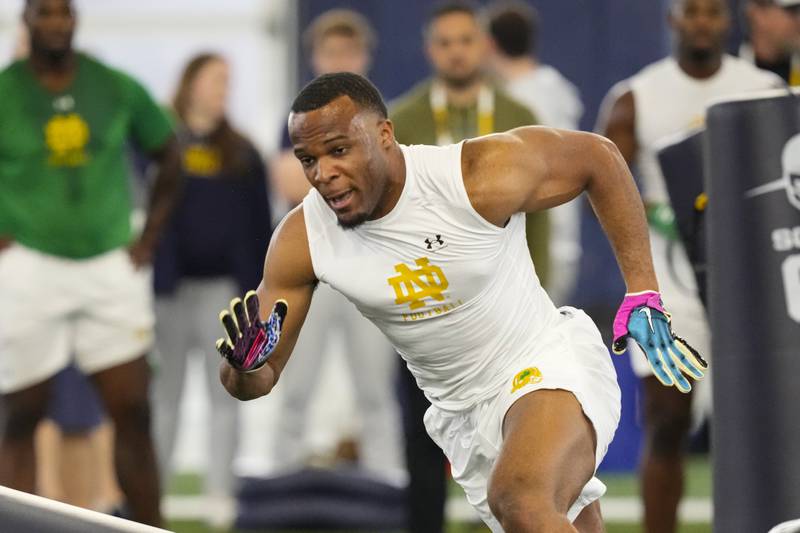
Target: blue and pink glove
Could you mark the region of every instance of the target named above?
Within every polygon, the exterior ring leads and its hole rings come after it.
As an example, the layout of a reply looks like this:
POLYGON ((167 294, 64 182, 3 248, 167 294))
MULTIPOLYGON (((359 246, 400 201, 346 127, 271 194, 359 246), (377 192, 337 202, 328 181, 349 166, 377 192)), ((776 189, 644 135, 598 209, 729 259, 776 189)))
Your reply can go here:
POLYGON ((704 376, 703 371, 708 368, 707 362, 683 339, 674 334, 671 327, 670 315, 664 310, 660 295, 657 291, 646 291, 626 294, 613 322, 613 341, 612 348, 615 353, 620 354, 626 351, 629 337, 633 339, 644 353, 658 380, 666 386, 675 385, 681 392, 688 393, 691 389, 691 385, 683 373, 695 379, 700 379, 704 376))
POLYGON ((230 304, 230 311, 224 310, 220 313, 219 317, 227 334, 227 339, 221 338, 217 340, 216 347, 222 356, 236 369, 245 372, 255 371, 264 365, 278 344, 283 324, 288 310, 288 306, 286 300, 277 300, 267 321, 263 323, 259 318, 259 301, 255 291, 249 291, 245 296, 244 302, 238 297, 233 299, 230 304))

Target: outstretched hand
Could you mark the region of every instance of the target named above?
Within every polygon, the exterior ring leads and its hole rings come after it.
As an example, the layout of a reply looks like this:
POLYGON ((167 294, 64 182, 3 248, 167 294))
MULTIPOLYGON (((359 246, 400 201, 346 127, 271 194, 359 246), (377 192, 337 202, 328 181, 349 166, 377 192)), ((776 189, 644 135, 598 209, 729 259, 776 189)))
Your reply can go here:
POLYGON ((684 374, 697 380, 704 377, 703 371, 708 368, 708 364, 695 349, 672 331, 670 316, 664 309, 659 292, 654 291, 646 291, 639 293, 626 294, 614 321, 613 332, 614 336, 612 348, 615 353, 620 354, 626 350, 628 338, 632 338, 639 346, 644 353, 658 380, 666 386, 674 386, 682 392, 687 393, 691 390, 691 385, 684 374))
POLYGON ((230 310, 223 310, 219 316, 228 337, 217 339, 216 348, 229 364, 239 371, 246 372, 255 371, 264 365, 277 346, 279 341, 283 324, 288 310, 288 306, 286 300, 277 300, 266 322, 262 322, 259 317, 259 302, 258 297, 254 291, 249 291, 245 296, 244 301, 240 298, 234 298, 230 304, 230 310))

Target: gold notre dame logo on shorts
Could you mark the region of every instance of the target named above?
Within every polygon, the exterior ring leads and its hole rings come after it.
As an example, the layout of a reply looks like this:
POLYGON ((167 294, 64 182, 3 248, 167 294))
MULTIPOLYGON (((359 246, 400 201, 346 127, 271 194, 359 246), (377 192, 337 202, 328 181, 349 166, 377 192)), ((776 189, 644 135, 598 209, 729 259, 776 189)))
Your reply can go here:
POLYGON ((395 270, 399 275, 387 279, 388 283, 394 288, 396 295, 396 304, 401 305, 408 303, 411 311, 425 306, 424 299, 429 297, 438 301, 443 301, 445 297, 443 292, 450 285, 441 268, 430 264, 428 258, 424 257, 415 260, 416 265, 421 267, 415 270, 402 263, 395 265, 395 270))
POLYGON ((202 144, 195 144, 187 147, 183 154, 183 168, 188 173, 199 176, 211 176, 216 174, 220 171, 222 159, 220 152, 216 149, 202 144))
POLYGON ((512 393, 529 384, 535 384, 541 382, 543 378, 540 370, 536 367, 529 367, 519 372, 514 378, 512 382, 512 393))
POLYGON ((46 146, 50 149, 49 163, 54 166, 78 167, 86 163, 88 156, 85 149, 88 143, 90 135, 89 127, 85 120, 76 113, 71 113, 64 115, 55 115, 47 123, 44 128, 46 146))

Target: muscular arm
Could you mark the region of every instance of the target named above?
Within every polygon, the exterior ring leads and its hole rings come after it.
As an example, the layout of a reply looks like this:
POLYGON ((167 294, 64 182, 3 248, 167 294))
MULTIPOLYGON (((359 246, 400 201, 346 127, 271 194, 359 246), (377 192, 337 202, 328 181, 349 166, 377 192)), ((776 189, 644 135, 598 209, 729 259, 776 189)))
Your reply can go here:
POLYGON ((523 127, 504 133, 477 138, 466 143, 462 155, 462 168, 466 189, 472 204, 483 217, 501 227, 513 213, 538 211, 566 203, 585 191, 612 245, 629 292, 658 289, 653 268, 646 220, 641 198, 625 161, 617 147, 607 139, 594 134, 539 127, 523 127))
POLYGON ((306 316, 317 281, 312 268, 302 206, 291 211, 276 229, 266 255, 263 278, 257 290, 260 306, 260 320, 267 320, 275 300, 286 299, 288 309, 279 343, 264 366, 254 372, 246 373, 238 371, 223 360, 220 367, 220 380, 231 395, 241 400, 249 400, 268 394, 275 385, 294 347, 306 316))

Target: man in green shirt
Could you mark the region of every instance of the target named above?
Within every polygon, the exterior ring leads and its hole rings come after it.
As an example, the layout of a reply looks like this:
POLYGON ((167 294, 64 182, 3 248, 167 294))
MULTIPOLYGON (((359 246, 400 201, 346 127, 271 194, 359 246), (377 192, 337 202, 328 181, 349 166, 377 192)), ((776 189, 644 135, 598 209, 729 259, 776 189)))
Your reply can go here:
POLYGON ((53 376, 68 365, 72 356, 82 372, 91 375, 116 429, 115 450, 118 477, 133 519, 155 525, 160 524, 158 476, 150 433, 148 392, 149 368, 145 356, 151 347, 153 320, 148 263, 177 191, 178 167, 170 122, 145 90, 136 80, 72 49, 76 15, 71 0, 27 0, 23 18, 30 34, 30 59, 14 62, 0 73, 0 163, 0 388, 6 409, 0 452, 0 484, 31 492, 35 490, 33 431, 44 413, 53 376), (131 205, 126 148, 130 142, 160 163, 143 232, 135 241, 130 226, 131 205))
MULTIPOLYGON (((403 144, 452 144, 465 139, 535 124, 536 119, 528 108, 512 99, 484 76, 482 70, 487 50, 487 38, 482 30, 474 6, 464 2, 438 4, 429 19, 425 31, 425 48, 433 70, 433 76, 417 85, 393 103, 390 115, 397 141, 403 144)), ((407 463, 409 474, 409 528, 412 533, 431 533, 443 530, 443 510, 445 495, 444 459, 442 453, 428 436, 421 419, 430 404, 416 385, 410 373, 401 364, 404 380, 407 463)), ((549 262, 548 247, 549 226, 546 211, 527 215, 526 232, 536 271, 541 281, 545 286, 549 262)))

